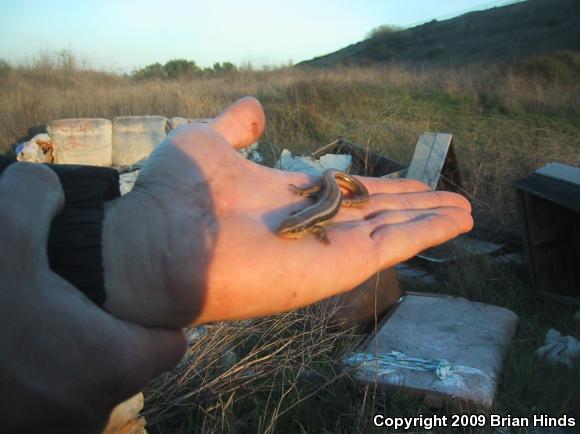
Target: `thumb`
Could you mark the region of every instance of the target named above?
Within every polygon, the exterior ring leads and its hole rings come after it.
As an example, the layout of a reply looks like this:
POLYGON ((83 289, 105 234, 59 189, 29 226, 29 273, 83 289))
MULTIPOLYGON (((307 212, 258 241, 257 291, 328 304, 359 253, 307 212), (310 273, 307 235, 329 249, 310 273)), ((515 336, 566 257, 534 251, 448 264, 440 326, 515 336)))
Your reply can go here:
POLYGON ((209 123, 212 128, 231 144, 234 148, 239 149, 250 145, 256 141, 260 137, 264 130, 265 126, 265 115, 262 107, 259 101, 252 97, 246 97, 239 100, 230 106, 209 123))
POLYGON ((41 253, 46 251, 47 240, 51 223, 54 217, 62 208, 64 204, 64 193, 57 175, 49 168, 39 164, 18 162, 9 166, 0 178, 0 219, 3 223, 3 238, 7 246, 19 246, 21 251, 26 248, 28 254, 41 253))
POLYGON ((118 320, 124 327, 122 349, 119 353, 120 357, 118 368, 123 377, 119 379, 123 384, 122 390, 125 396, 119 398, 123 400, 142 390, 148 382, 158 375, 175 367, 185 353, 186 343, 184 332, 180 329, 146 328, 127 322, 118 320))

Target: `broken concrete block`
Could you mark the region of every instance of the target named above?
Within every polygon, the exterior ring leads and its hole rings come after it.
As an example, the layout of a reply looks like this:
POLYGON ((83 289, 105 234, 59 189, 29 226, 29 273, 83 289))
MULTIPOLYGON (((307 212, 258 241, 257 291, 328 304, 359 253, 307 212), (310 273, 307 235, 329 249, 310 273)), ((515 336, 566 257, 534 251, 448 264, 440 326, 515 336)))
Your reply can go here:
POLYGON ((60 164, 76 164, 100 166, 110 166, 112 162, 112 124, 110 120, 104 119, 76 118, 78 119, 63 119, 50 121, 47 126, 47 131, 52 140, 54 150, 55 163, 60 164))
POLYGON ((125 116, 113 118, 112 141, 112 164, 115 166, 128 166, 148 157, 155 147, 164 140, 166 135, 167 123, 167 119, 162 116, 125 116))
POLYGON ((376 384, 385 388, 392 388, 423 396, 427 404, 438 407, 446 403, 456 407, 472 406, 478 409, 491 407, 499 379, 506 350, 515 332, 518 316, 505 308, 469 301, 464 298, 422 293, 407 293, 386 318, 377 332, 360 347, 358 351, 345 359, 345 363, 356 368, 355 379, 363 384, 376 384))

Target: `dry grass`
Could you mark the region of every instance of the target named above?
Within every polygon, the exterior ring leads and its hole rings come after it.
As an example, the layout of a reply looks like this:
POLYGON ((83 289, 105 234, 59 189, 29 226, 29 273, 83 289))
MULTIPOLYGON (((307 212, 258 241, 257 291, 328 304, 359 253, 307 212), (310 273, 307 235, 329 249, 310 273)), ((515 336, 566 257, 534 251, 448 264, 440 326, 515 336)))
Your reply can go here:
POLYGON ((177 368, 153 382, 148 388, 145 415, 150 427, 161 432, 276 432, 278 420, 301 405, 312 396, 348 373, 340 372, 339 362, 342 356, 360 340, 360 336, 333 329, 331 322, 336 313, 334 304, 326 302, 302 310, 271 317, 245 321, 224 323, 188 330, 189 343, 186 355, 177 368))
POLYGON ((474 67, 457 70, 412 70, 397 66, 378 68, 346 68, 331 70, 304 70, 285 68, 273 71, 245 71, 221 77, 171 81, 133 81, 128 78, 98 72, 51 66, 44 64, 4 71, 0 84, 0 149, 5 151, 28 134, 29 128, 56 118, 81 117, 98 117, 111 118, 122 115, 161 114, 168 116, 205 117, 213 116, 236 99, 245 95, 255 95, 261 100, 267 113, 268 127, 261 142, 278 151, 285 146, 297 152, 310 151, 341 136, 383 152, 404 164, 408 164, 417 138, 423 131, 443 131, 453 133, 466 195, 473 199, 477 212, 496 225, 513 224, 510 182, 547 162, 557 160, 572 164, 580 163, 578 148, 580 133, 580 91, 577 84, 531 78, 512 69, 492 67, 482 70, 474 67))

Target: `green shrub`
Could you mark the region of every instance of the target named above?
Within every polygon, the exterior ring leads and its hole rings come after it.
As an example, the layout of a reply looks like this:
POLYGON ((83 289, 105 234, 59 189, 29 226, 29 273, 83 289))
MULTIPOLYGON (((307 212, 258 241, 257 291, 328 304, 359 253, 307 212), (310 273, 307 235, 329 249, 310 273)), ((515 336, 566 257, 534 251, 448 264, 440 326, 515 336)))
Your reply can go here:
POLYGON ((548 83, 572 84, 577 83, 580 76, 580 53, 569 50, 565 50, 554 53, 533 56, 532 58, 512 63, 508 67, 518 74, 526 77, 531 80, 541 80, 548 83))
POLYGON ((404 29, 401 26, 385 24, 375 28, 368 32, 366 39, 377 38, 384 37, 388 35, 391 35, 400 31, 404 29))

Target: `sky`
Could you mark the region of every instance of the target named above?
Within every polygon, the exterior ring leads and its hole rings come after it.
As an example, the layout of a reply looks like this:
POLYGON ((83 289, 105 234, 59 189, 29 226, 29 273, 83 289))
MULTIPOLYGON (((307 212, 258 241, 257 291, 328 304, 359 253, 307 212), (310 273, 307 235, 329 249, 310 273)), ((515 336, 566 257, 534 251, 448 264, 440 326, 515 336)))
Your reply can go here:
POLYGON ((0 57, 14 64, 31 62, 40 55, 68 49, 88 67, 122 73, 157 62, 164 63, 171 59, 186 58, 203 67, 226 61, 239 65, 251 63, 254 67, 274 66, 298 62, 329 53, 364 39, 370 30, 384 24, 406 26, 465 11, 499 5, 499 1, 471 0, 290 0, 173 0, 165 2, 158 0, 0 0, 0 57))

